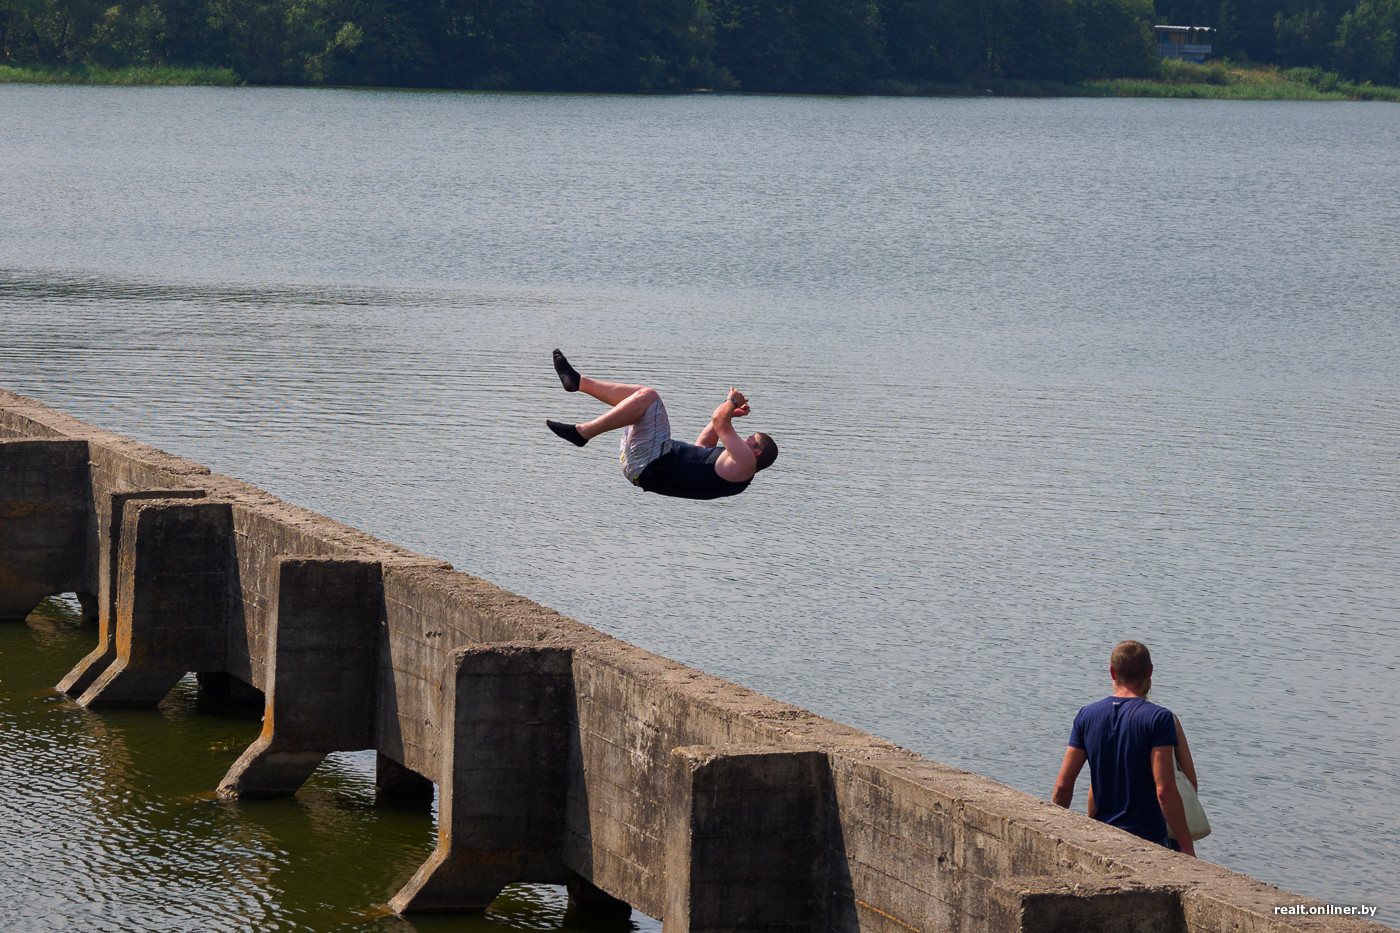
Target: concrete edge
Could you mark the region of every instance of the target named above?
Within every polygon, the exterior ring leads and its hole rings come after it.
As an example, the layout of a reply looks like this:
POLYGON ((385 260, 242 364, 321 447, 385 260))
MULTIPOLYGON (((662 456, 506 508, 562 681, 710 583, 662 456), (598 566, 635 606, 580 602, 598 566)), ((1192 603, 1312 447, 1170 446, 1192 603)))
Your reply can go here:
POLYGON ((363 531, 302 507, 288 503, 259 488, 240 480, 211 472, 208 467, 87 423, 50 407, 35 399, 0 388, 0 424, 19 435, 39 438, 80 440, 170 476, 173 482, 203 489, 207 496, 259 512, 270 520, 278 521, 321 539, 348 557, 378 561, 387 565, 413 564, 450 569, 449 562, 419 554, 377 538, 363 531))
POLYGON ((207 467, 86 423, 26 396, 0 389, 0 425, 5 425, 15 432, 37 437, 60 438, 83 440, 109 448, 146 466, 179 477, 192 477, 208 475, 210 471, 207 467))

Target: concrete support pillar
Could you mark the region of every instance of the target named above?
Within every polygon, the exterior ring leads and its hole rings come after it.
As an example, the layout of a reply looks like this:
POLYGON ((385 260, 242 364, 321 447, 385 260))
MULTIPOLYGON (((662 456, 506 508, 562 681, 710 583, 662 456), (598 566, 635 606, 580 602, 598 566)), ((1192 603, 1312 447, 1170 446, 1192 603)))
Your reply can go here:
POLYGON ((88 444, 84 441, 60 440, 0 440, 0 621, 22 621, 45 597, 58 593, 89 589, 84 580, 91 502, 88 444))
POLYGON ((266 701, 263 732, 222 779, 218 794, 227 797, 276 797, 295 793, 329 752, 365 749, 374 746, 374 713, 376 700, 378 631, 384 613, 381 564, 346 559, 278 557, 275 613, 268 626, 266 701))
POLYGON ((159 702, 187 672, 220 669, 226 668, 229 591, 233 563, 231 507, 226 503, 173 500, 137 500, 124 503, 115 580, 115 658, 77 699, 82 706, 153 706, 159 702))
POLYGON ((485 909, 507 883, 519 882, 563 883, 570 877, 562 862, 571 709, 574 705, 571 652, 525 645, 496 645, 459 648, 448 655, 441 718, 443 733, 442 775, 439 784, 439 840, 437 849, 390 904, 399 913, 485 909))
POLYGON ((665 861, 667 886, 663 928, 666 933, 685 933, 750 931, 812 933, 826 929, 828 889, 826 855, 832 798, 830 764, 823 752, 763 746, 680 747, 673 752, 673 778, 666 811, 665 861))
POLYGON ((1180 888, 1150 885, 1124 879, 1098 879, 1079 876, 1072 879, 1061 877, 1010 879, 994 883, 995 927, 1022 933, 1058 933, 1069 930, 1079 933, 1186 933, 1187 927, 1180 888))
MULTIPOLYGON (((98 568, 97 595, 94 601, 99 628, 97 647, 75 666, 57 685, 58 690, 76 696, 81 695, 116 659, 116 587, 114 583, 121 544, 121 531, 127 502, 157 499, 186 499, 203 498, 204 490, 170 490, 129 491, 107 494, 106 508, 98 509, 98 568)), ((83 602, 85 614, 89 612, 88 602, 83 602)))

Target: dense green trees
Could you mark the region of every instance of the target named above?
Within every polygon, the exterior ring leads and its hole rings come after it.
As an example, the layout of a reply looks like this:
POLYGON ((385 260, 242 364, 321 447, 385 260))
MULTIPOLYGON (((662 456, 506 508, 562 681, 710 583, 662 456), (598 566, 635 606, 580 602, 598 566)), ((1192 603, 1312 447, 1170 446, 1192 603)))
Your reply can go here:
POLYGON ((1395 44, 1400 31, 1400 0, 1289 0, 1221 0, 1217 3, 1198 0, 1169 0, 1176 5, 1174 23, 1185 25, 1214 25, 1220 29, 1217 45, 1220 52, 1237 58, 1278 64, 1288 67, 1315 67, 1331 69, 1350 79, 1389 85, 1400 85, 1400 52, 1395 44))
POLYGON ((874 0, 712 0, 715 33, 710 57, 719 83, 741 88, 783 91, 855 90, 890 72, 882 47, 879 10, 874 0))
POLYGON ((1156 0, 1030 0, 0 0, 0 64, 42 66, 202 65, 232 69, 249 82, 469 88, 636 91, 708 88, 771 91, 855 92, 1003 79, 1078 81, 1087 78, 1149 76, 1157 69, 1151 24, 1216 26, 1218 53, 1257 61, 1334 70, 1351 79, 1400 85, 1400 0, 1156 0))
POLYGON ((1400 84, 1400 0, 1362 0, 1355 8, 1342 15, 1338 23, 1336 38, 1332 44, 1333 60, 1338 70, 1350 77, 1375 83, 1394 85, 1400 84))

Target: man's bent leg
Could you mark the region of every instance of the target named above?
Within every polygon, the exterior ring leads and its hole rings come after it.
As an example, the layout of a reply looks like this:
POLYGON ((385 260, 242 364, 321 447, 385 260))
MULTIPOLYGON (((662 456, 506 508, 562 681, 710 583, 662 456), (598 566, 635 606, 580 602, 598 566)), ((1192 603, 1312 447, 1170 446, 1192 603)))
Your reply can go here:
POLYGON ((581 391, 613 407, 608 413, 584 424, 569 424, 547 419, 546 424, 556 435, 580 447, 598 434, 635 424, 659 398, 655 391, 645 386, 605 382, 581 376, 559 349, 553 350, 553 365, 564 389, 569 392, 581 391))
POLYGON ((598 400, 611 406, 616 406, 627 400, 632 395, 647 388, 641 385, 622 384, 606 382, 580 376, 580 390, 598 400))
POLYGON ((560 350, 554 349, 553 354, 554 366, 564 389, 569 392, 581 391, 610 406, 616 406, 638 391, 646 387, 641 385, 621 384, 592 379, 579 374, 560 350))
POLYGON ((583 446, 591 439, 603 433, 632 425, 639 421, 651 406, 660 400, 655 390, 647 387, 636 387, 635 391, 625 397, 609 411, 600 417, 585 423, 572 425, 551 420, 546 421, 547 426, 558 436, 578 446, 583 446))
POLYGON ((654 389, 647 387, 635 387, 636 391, 631 392, 606 413, 591 421, 576 426, 580 434, 586 441, 604 433, 634 424, 641 419, 651 405, 659 400, 659 396, 654 389))

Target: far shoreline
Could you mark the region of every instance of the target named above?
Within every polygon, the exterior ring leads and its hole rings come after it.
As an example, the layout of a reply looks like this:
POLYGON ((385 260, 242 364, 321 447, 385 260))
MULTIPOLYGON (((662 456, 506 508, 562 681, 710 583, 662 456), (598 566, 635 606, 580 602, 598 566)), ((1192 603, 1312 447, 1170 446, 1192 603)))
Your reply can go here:
MULTIPOLYGON (((1400 88, 1354 83, 1318 68, 1279 69, 1273 66, 1241 65, 1217 61, 1202 65, 1164 62, 1162 77, 1097 79, 1078 83, 1000 79, 977 82, 921 85, 891 80, 878 82, 859 91, 833 91, 833 96, 925 97, 970 97, 987 96, 1029 98, 1051 97, 1238 100, 1375 101, 1400 102, 1400 88)), ((317 84, 285 85, 250 85, 229 68, 165 66, 134 66, 116 69, 82 66, 31 68, 0 66, 0 83, 103 86, 278 87, 334 88, 363 90, 446 91, 472 89, 428 87, 378 88, 317 84)), ((737 94, 772 93, 697 89, 692 91, 668 92, 659 96, 689 93, 737 94)), ((554 93, 568 93, 570 89, 556 89, 554 93)))

